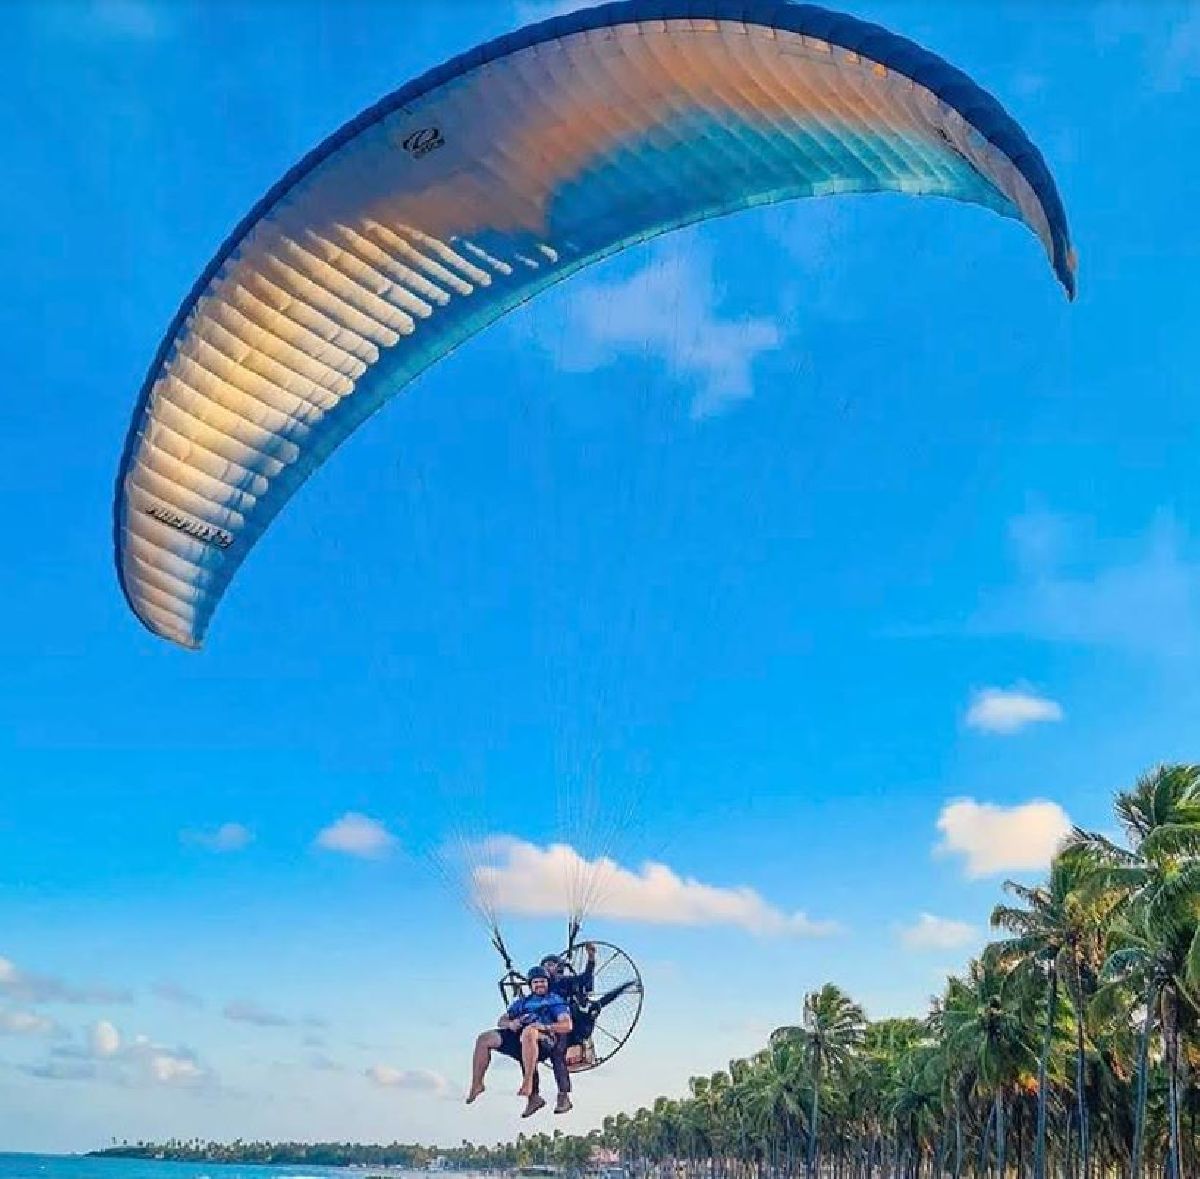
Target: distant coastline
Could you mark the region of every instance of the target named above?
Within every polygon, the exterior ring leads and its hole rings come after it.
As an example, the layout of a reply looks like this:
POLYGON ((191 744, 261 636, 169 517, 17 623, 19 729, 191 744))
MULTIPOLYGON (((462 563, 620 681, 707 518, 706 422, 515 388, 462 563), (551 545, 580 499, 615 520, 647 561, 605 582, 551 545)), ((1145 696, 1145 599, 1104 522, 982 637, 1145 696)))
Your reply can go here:
POLYGON ((436 1147, 414 1144, 301 1143, 246 1142, 239 1140, 229 1143, 186 1140, 124 1142, 88 1152, 82 1157, 238 1165, 272 1165, 351 1168, 370 1172, 399 1171, 426 1171, 433 1175, 444 1173, 506 1175, 543 1179, 565 1174, 577 1176, 587 1172, 610 1179, 624 1179, 626 1170, 616 1165, 616 1155, 599 1149, 594 1135, 552 1137, 544 1132, 520 1138, 520 1142, 490 1146, 465 1143, 455 1147, 436 1147))
POLYGON ((376 1145, 345 1143, 304 1143, 168 1141, 164 1143, 142 1142, 121 1144, 86 1152, 85 1157, 134 1159, 160 1161, 255 1165, 299 1165, 416 1170, 478 1171, 499 1169, 476 1159, 466 1160, 463 1147, 440 1150, 415 1144, 376 1145))

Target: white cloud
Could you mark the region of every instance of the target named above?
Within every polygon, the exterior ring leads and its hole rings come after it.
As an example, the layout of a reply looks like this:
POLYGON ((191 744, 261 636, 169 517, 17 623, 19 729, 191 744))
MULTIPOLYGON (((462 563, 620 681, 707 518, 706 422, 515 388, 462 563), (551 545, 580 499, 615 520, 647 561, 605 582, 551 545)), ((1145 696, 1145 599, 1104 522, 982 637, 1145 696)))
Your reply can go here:
POLYGON ((554 341, 570 340, 569 348, 556 348, 555 361, 565 371, 591 372, 625 357, 659 357, 674 376, 698 385, 691 407, 692 417, 703 418, 753 394, 753 367, 759 356, 780 346, 781 334, 773 321, 759 317, 729 318, 720 313, 711 253, 691 238, 685 248, 675 243, 657 248, 653 258, 627 278, 573 283, 565 292, 565 327, 555 330, 554 341))
POLYGON ((915 923, 897 928, 897 932, 902 945, 913 950, 955 950, 970 944, 978 938, 978 931, 967 923, 939 917, 928 913, 921 913, 915 923))
POLYGON ((151 1074, 157 1083, 165 1085, 188 1085, 195 1084, 203 1080, 204 1072, 194 1060, 162 1052, 156 1052, 149 1057, 148 1063, 151 1074))
POLYGON ((291 1026, 293 1021, 285 1016, 269 1010, 251 1001, 243 1000, 235 1000, 226 1004, 223 1010, 224 1017, 232 1021, 247 1023, 261 1027, 284 1027, 291 1026))
POLYGON ((132 995, 127 991, 94 984, 79 986, 69 984, 56 977, 32 973, 19 968, 8 958, 0 957, 0 995, 19 1002, 32 1003, 63 1003, 82 1004, 131 1002, 132 995))
POLYGON ((939 855, 959 855, 965 858, 965 874, 972 879, 1009 871, 1032 871, 1046 868, 1062 841, 1072 830, 1071 820, 1061 806, 1050 801, 1038 800, 1010 807, 980 803, 968 798, 947 803, 936 822, 942 837, 934 852, 939 855))
POLYGON ((212 830, 186 831, 181 833, 181 839, 186 843, 193 844, 214 852, 222 853, 242 850, 253 841, 254 835, 245 825, 235 822, 227 822, 212 830))
POLYGON ((94 1024, 89 1031, 89 1043, 91 1054, 99 1058, 109 1058, 115 1056, 121 1047, 121 1042, 119 1032, 113 1024, 105 1019, 94 1024))
POLYGON ((197 1088, 213 1084, 215 1079, 212 1073, 200 1064, 194 1052, 187 1048, 170 1048, 155 1042, 145 1035, 137 1035, 121 1055, 136 1067, 142 1080, 152 1084, 172 1087, 197 1088))
POLYGON ((1013 734, 1031 724, 1042 722, 1055 722, 1063 720, 1063 710, 1058 703, 1019 686, 1006 689, 990 687, 975 691, 966 715, 966 726, 988 733, 1013 734))
POLYGON ((27 1067, 27 1074, 46 1080, 95 1080, 121 1086, 165 1086, 190 1089, 209 1088, 217 1082, 214 1074, 202 1065, 193 1051, 184 1047, 169 1048, 140 1033, 127 1041, 111 1022, 99 1021, 87 1029, 86 1044, 73 1043, 53 1050, 49 1061, 27 1067))
POLYGON ((0 1010, 0 1035, 15 1035, 48 1036, 56 1033, 59 1029, 54 1020, 35 1012, 18 1009, 0 1010))
POLYGON ((1129 543, 1104 543, 1090 535, 1085 521, 1045 511, 1031 511, 1009 522, 1009 540, 1018 575, 1014 585, 987 594, 969 625, 970 632, 988 635, 1021 635, 1047 641, 1108 648, 1166 659, 1191 659, 1200 653, 1200 562, 1188 554, 1188 539, 1169 512, 1159 513, 1146 534, 1129 543))
POLYGON ((396 840, 383 824, 360 813, 348 812, 332 824, 319 832, 314 843, 322 849, 364 858, 378 858, 386 854, 394 847, 396 840))
POLYGON ((386 1088, 393 1088, 430 1093, 440 1096, 448 1091, 449 1085, 446 1079, 438 1073, 426 1069, 402 1070, 383 1064, 374 1064, 365 1070, 365 1074, 375 1085, 386 1088))
POLYGON ((715 887, 677 874, 665 864, 646 862, 635 872, 607 858, 587 862, 572 847, 558 843, 544 848, 506 835, 489 839, 482 849, 488 862, 475 869, 475 885, 480 895, 499 911, 544 916, 567 913, 571 882, 596 880, 596 901, 591 910, 594 915, 640 922, 696 926, 733 925, 763 935, 820 936, 836 931, 834 923, 814 921, 802 912, 787 913, 769 904, 750 887, 715 887))

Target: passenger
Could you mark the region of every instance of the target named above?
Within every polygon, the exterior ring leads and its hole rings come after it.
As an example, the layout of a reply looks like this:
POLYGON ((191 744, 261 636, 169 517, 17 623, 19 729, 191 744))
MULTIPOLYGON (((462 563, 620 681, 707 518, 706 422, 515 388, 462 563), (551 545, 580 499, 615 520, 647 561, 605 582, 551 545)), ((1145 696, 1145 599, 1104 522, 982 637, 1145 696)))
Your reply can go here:
POLYGON ((586 956, 586 964, 584 970, 578 974, 566 972, 566 964, 562 958, 557 955, 547 955, 542 959, 540 964, 550 977, 550 989, 569 1001, 584 1001, 593 989, 595 968, 597 952, 594 943, 588 942, 583 945, 586 956))
MULTIPOLYGON (((585 1004, 593 988, 597 947, 589 942, 584 944, 587 960, 584 970, 578 974, 566 972, 564 960, 556 955, 546 955, 539 964, 549 977, 551 992, 559 996, 569 1004, 573 1020, 576 1006, 585 1004)), ((556 1036, 551 1049, 550 1058, 558 1092, 554 1112, 558 1115, 572 1110, 572 1080, 566 1057, 569 1048, 580 1041, 575 1034, 577 1029, 573 1027, 572 1034, 556 1036)))
POLYGON ((498 1022, 497 1029, 483 1033, 477 1038, 472 1061, 472 1078, 466 1102, 472 1104, 484 1090, 484 1078, 489 1066, 492 1052, 498 1051, 521 1063, 523 1076, 518 1095, 528 1098, 522 1117, 530 1117, 546 1104, 540 1096, 537 1069, 539 1062, 550 1059, 553 1046, 559 1039, 565 1040, 573 1027, 567 1001, 550 991, 550 980, 546 971, 539 965, 527 973, 531 993, 515 1000, 498 1022))

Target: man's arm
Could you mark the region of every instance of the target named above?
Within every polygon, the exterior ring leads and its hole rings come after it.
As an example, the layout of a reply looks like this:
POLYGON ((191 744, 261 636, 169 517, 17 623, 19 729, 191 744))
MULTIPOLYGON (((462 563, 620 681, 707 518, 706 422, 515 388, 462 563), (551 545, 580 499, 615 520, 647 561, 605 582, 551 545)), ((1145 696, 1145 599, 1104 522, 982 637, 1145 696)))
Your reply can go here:
POLYGON ((556 1035, 563 1035, 572 1031, 573 1023, 570 1015, 569 1008, 564 1005, 558 1014, 554 1022, 548 1025, 542 1025, 547 1031, 556 1035))
POLYGON ((564 1013, 548 1030, 556 1035, 562 1035, 570 1033, 573 1028, 573 1023, 569 1013, 564 1013))
POLYGON ((596 961, 596 949, 592 943, 587 943, 585 947, 587 954, 587 962, 585 968, 577 977, 578 985, 577 989, 581 997, 591 993, 594 983, 594 976, 596 961))

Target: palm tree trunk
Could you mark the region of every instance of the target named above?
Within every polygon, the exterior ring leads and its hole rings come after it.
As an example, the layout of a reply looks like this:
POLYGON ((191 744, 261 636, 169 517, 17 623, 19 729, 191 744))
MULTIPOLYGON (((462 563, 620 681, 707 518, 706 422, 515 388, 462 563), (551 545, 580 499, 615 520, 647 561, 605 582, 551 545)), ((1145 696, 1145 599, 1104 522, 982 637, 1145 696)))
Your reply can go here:
POLYGON ((1003 1091, 998 1088, 995 1099, 996 1124, 997 1158, 997 1179, 1004 1179, 1006 1156, 1006 1145, 1003 1091))
POLYGON ((1046 1179, 1046 1124, 1048 1101, 1046 1078, 1049 1054, 1052 1046, 1054 1021, 1057 1005, 1057 964, 1052 961, 1050 967, 1046 1019, 1042 1051, 1039 1061, 1037 1123, 1034 1172, 1034 1179, 1046 1179))
POLYGON ((1197 1128, 1196 1124, 1197 1112, 1195 1101, 1193 1098, 1189 1113, 1189 1121, 1190 1125, 1189 1138, 1192 1167, 1191 1168, 1193 1174, 1195 1172, 1197 1159, 1197 1128))
POLYGON ((808 1130, 809 1136, 808 1147, 807 1170, 809 1179, 815 1179, 815 1168, 817 1152, 817 1141, 819 1101, 820 1064, 818 1056, 814 1065, 813 1084, 813 1093, 808 1130))
POLYGON ((988 1162, 990 1141, 995 1118, 995 1105, 993 1104, 990 1109, 981 1137, 980 1150, 979 1173, 981 1178, 988 1175, 990 1171, 988 1162))
POLYGON ((1082 979, 1078 962, 1076 962, 1076 993, 1074 999, 1076 1011, 1076 1097, 1080 1155, 1080 1173, 1083 1179, 1088 1179, 1089 1159, 1088 1133, 1084 1076, 1085 1070, 1083 998, 1082 993, 1082 979))
POLYGON ((1178 1091, 1178 1019, 1177 1000, 1174 989, 1164 990, 1164 1030, 1166 1034, 1166 1044, 1168 1087, 1169 1150, 1171 1179, 1181 1179, 1180 1160, 1181 1160, 1179 1126, 1178 1091))
POLYGON ((1016 1158, 1016 1171, 1017 1179, 1023 1179, 1024 1168, 1025 1128, 1026 1116, 1024 1102, 1019 1102, 1016 1108, 1015 1127, 1017 1149, 1016 1158))
POLYGON ((955 1124, 955 1154, 954 1179, 961 1179, 963 1155, 963 1148, 960 1095, 956 1091, 954 1112, 955 1124))
POLYGON ((1137 1076, 1137 1085, 1131 1179, 1141 1179, 1144 1148, 1146 1111, 1148 1080, 1148 1055, 1150 1039, 1154 1020, 1153 1016, 1157 998, 1155 981, 1152 980, 1147 992, 1145 1021, 1140 1043, 1137 1076))

